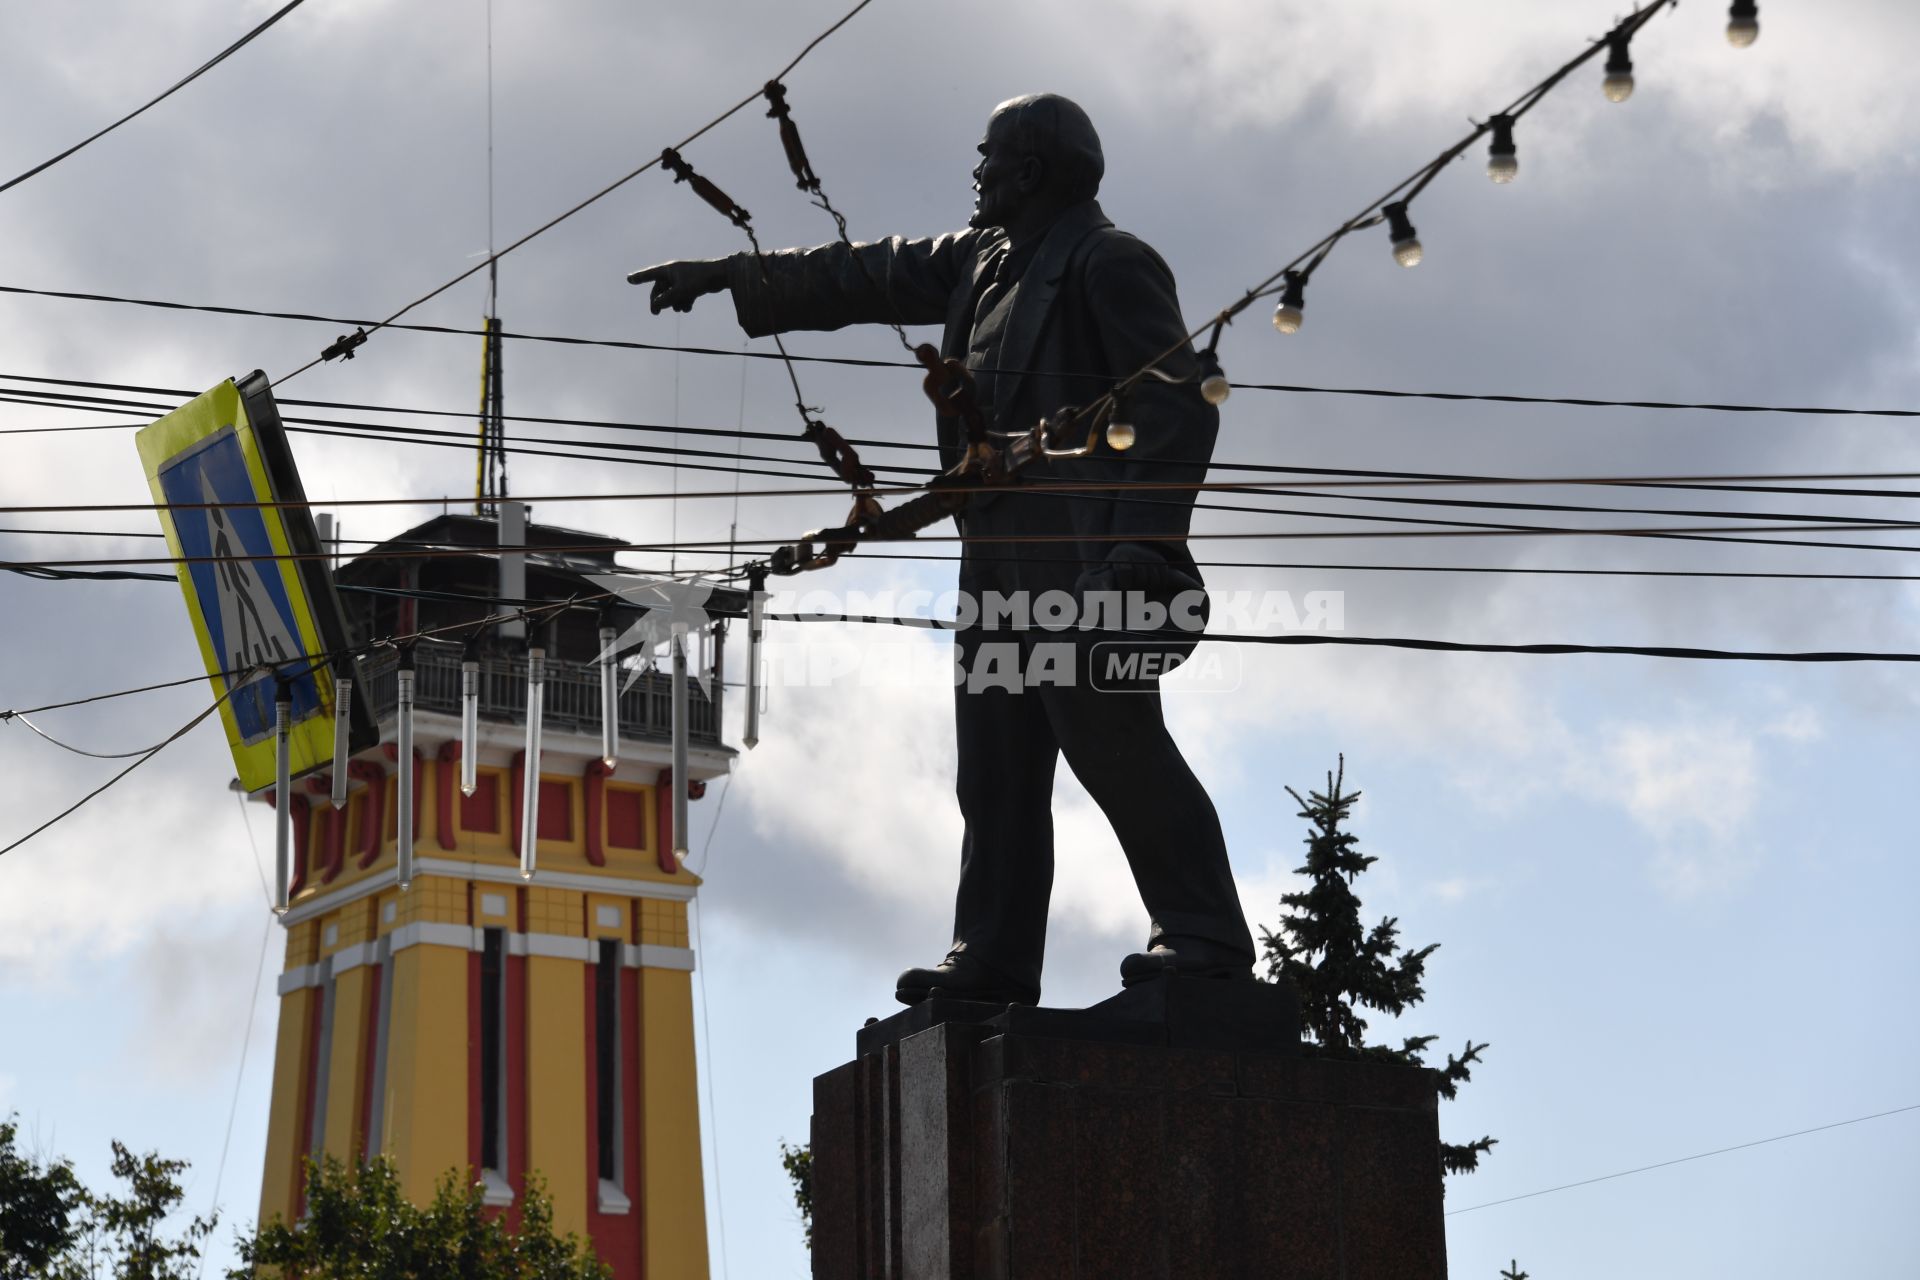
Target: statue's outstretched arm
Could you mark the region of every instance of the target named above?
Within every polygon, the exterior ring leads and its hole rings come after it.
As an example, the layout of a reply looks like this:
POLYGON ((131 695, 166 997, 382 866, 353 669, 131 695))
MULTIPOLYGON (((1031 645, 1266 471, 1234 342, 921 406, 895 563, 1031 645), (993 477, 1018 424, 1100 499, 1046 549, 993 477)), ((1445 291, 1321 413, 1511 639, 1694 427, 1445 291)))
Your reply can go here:
POLYGON ((649 303, 655 313, 668 308, 685 312, 704 294, 730 290, 741 326, 751 337, 795 330, 831 330, 858 323, 943 324, 953 292, 970 278, 980 232, 970 230, 925 239, 896 238, 851 246, 843 243, 767 253, 758 258, 745 253, 719 259, 664 262, 629 274, 629 283, 653 285, 649 303))

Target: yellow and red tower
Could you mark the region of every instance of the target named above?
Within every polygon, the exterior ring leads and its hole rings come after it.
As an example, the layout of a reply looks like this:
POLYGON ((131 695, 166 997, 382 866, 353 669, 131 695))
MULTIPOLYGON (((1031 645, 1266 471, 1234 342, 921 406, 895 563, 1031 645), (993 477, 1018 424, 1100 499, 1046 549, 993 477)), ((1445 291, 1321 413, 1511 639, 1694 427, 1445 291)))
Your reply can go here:
MULTIPOLYGON (((295 854, 260 1220, 301 1214, 306 1158, 389 1156, 410 1199, 423 1204, 449 1170, 479 1179, 487 1201, 514 1218, 532 1172, 543 1175, 560 1230, 580 1233, 621 1280, 708 1274, 697 1097, 688 912, 700 882, 673 854, 671 787, 698 790, 728 769, 733 752, 721 742, 720 680, 690 689, 688 776, 672 777, 668 679, 646 671, 621 693, 617 766, 606 767, 601 739, 600 627, 627 625, 639 611, 618 601, 611 612, 575 609, 548 623, 543 744, 537 764, 525 760, 526 658, 507 636, 469 648, 416 645, 414 753, 403 762, 393 747, 398 655, 388 650, 360 665, 384 744, 349 761, 347 803, 336 811, 325 774, 293 783, 291 797, 259 797, 292 806, 295 854), (477 768, 471 795, 460 788, 462 660, 479 662, 477 768), (402 890, 395 856, 398 773, 405 768, 413 779, 414 877, 402 890), (527 768, 538 769, 537 873, 524 880, 520 870, 521 797, 527 768)), ((487 516, 441 515, 336 572, 357 643, 494 615, 501 590, 499 525, 487 516)), ((613 539, 535 524, 504 558, 522 562, 526 596, 545 601, 604 594, 585 575, 613 571, 613 539)), ((721 631, 702 637, 700 663, 717 678, 721 631)))

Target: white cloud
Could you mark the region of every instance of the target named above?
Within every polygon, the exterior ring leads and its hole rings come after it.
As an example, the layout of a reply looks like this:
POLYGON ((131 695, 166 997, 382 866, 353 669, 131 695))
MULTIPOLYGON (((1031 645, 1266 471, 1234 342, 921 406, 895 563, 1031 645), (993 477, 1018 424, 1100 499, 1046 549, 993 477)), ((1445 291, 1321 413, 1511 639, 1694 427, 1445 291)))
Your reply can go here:
MULTIPOLYGON (((186 913, 254 903, 265 909, 257 874, 244 863, 254 857, 238 814, 220 810, 236 802, 221 794, 217 761, 225 754, 216 730, 204 726, 171 751, 185 751, 195 736, 208 735, 217 754, 189 752, 197 766, 166 771, 156 760, 0 861, 0 979, 61 983, 80 951, 94 962, 148 943, 160 927, 186 913)), ((0 760, 18 794, 35 802, 11 806, 10 836, 18 834, 108 778, 119 764, 86 761, 87 768, 74 768, 74 759, 35 739, 32 746, 9 743, 0 760)))
POLYGON ((1807 743, 1821 740, 1825 735, 1825 725, 1820 712, 1812 706, 1799 705, 1788 709, 1765 725, 1761 732, 1796 743, 1807 743))
MULTIPOLYGON (((138 1024, 127 1029, 126 1042, 129 1052, 138 1051, 150 1073, 183 1086, 201 1086, 215 1073, 230 1071, 240 1048, 240 1033, 247 1024, 248 1000, 255 994, 255 961, 271 966, 276 941, 284 947, 284 935, 261 905, 254 911, 197 911, 164 922, 132 951, 131 971, 136 975, 138 1024), (266 957, 260 952, 262 929, 267 929, 266 957)), ((255 1018, 256 1039, 268 1030, 255 1018)))
POLYGON ((1750 872, 1764 851, 1749 828, 1759 793, 1760 763, 1753 733, 1732 720, 1707 723, 1616 726, 1603 734, 1599 751, 1574 776, 1574 785, 1596 798, 1619 805, 1657 840, 1650 857, 1650 871, 1662 891, 1683 898, 1728 888, 1750 872))
MULTIPOLYGON (((865 685, 855 675, 825 688, 774 688, 760 744, 749 763, 755 779, 743 792, 757 833, 782 850, 781 856, 817 858, 843 875, 877 907, 924 916, 935 931, 944 930, 963 829, 954 794, 953 691, 935 680, 865 685)), ((1053 915, 1066 928, 1129 936, 1144 934, 1144 915, 1117 841, 1099 810, 1062 761, 1057 769, 1054 826, 1056 869, 1053 915)), ((917 655, 923 669, 937 668, 951 643, 945 635, 906 631, 877 640, 872 629, 811 624, 805 639, 824 647, 851 640, 866 649, 895 647, 917 655)))
POLYGON ((1607 733, 1601 755, 1605 772, 1589 776, 1589 783, 1603 787, 1618 785, 1620 801, 1639 822, 1663 836, 1694 830, 1724 841, 1750 817, 1757 791, 1757 761, 1753 742, 1736 723, 1723 721, 1711 725, 1643 726, 1618 727, 1607 733))

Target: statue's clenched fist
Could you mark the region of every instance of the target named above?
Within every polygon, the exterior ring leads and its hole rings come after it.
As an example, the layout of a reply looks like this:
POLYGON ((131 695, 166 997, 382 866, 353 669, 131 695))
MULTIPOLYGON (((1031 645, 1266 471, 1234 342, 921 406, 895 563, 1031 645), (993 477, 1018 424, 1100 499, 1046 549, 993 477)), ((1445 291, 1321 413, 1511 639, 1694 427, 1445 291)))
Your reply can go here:
POLYGON ((728 286, 728 267, 725 259, 707 260, 679 260, 660 263, 629 273, 627 279, 630 284, 653 284, 649 299, 652 313, 657 314, 668 308, 686 313, 700 296, 725 290, 728 286))

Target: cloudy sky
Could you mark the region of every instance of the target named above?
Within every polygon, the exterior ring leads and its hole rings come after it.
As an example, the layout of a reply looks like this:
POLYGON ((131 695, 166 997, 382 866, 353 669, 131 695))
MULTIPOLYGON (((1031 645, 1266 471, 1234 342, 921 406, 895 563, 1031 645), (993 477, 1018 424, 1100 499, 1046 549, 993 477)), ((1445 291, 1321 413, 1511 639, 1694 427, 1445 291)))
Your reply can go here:
MULTIPOLYGON (((1382 859, 1358 888, 1415 943, 1437 940, 1424 1007, 1383 1033, 1491 1041, 1484 1067, 1441 1118, 1448 1136, 1501 1139, 1481 1172, 1449 1185, 1450 1210, 1916 1103, 1912 667, 1727 664, 1329 649, 1246 649, 1238 692, 1169 697, 1175 727, 1220 806, 1249 918, 1273 925, 1304 830, 1281 787, 1314 785, 1344 752, 1364 848, 1382 859)), ((1254 311, 1220 345, 1228 373, 1249 382, 1642 399, 1920 408, 1917 10, 1897 0, 1768 1, 1754 48, 1728 48, 1722 6, 1702 0, 1656 19, 1636 42, 1637 94, 1611 106, 1587 67, 1523 123, 1517 183, 1490 186, 1477 149, 1442 175, 1414 207, 1427 261, 1402 271, 1377 230, 1344 245, 1315 277, 1303 331, 1283 339, 1254 311)), ((812 160, 857 235, 937 233, 965 222, 973 144, 994 102, 1044 88, 1079 99, 1106 140, 1108 214, 1162 251, 1197 324, 1606 28, 1620 6, 1584 0, 981 3, 944 9, 878 0, 787 79, 812 160)), ((0 284, 349 316, 381 316, 474 263, 488 248, 486 7, 481 0, 317 0, 149 115, 0 198, 0 284)), ((860 1021, 890 1011, 892 974, 944 950, 959 835, 944 688, 837 686, 775 691, 759 749, 701 803, 701 931, 708 1198, 716 1274, 792 1276, 807 1269, 776 1146, 806 1134, 810 1078, 848 1057, 860 1021)), ((103 1178, 110 1137, 192 1160, 191 1206, 249 1223, 256 1207, 275 1010, 268 981, 248 1013, 266 922, 260 867, 271 829, 235 804, 223 738, 205 725, 72 819, 0 860, 0 1100, 37 1143, 103 1178)), ((1450 1217, 1452 1274, 1490 1277, 1512 1257, 1540 1278, 1911 1273, 1920 1263, 1920 1112, 1450 1217)), ((574 0, 494 0, 494 227, 504 244, 627 171, 754 89, 842 11, 838 5, 731 0, 667 7, 574 0)), ((1911 424, 1900 419, 1682 413, 1241 392, 1224 407, 1220 460, 1533 476, 1920 472, 1911 424)), ((1350 634, 1768 649, 1920 649, 1915 591, 1905 583, 1450 574, 1322 569, 1214 569, 1215 587, 1341 591, 1350 634)), ((276 7, 262 0, 6 2, 0 54, 0 179, 38 162, 159 90, 276 7)), ((652 172, 502 261, 500 310, 510 330, 746 349, 725 302, 654 318, 621 275, 646 261, 735 251, 738 232, 652 172)), ((338 328, 0 295, 0 373, 197 390, 258 367, 278 377, 311 359, 338 328)), ((3 708, 186 675, 198 664, 177 592, 163 584, 35 582, 5 575, 3 708)), ((760 360, 516 344, 508 354, 509 413, 768 430, 795 426, 780 367, 760 360)), ((1896 574, 1910 554, 1599 537, 1217 541, 1202 560, 1896 574)), ((644 539, 785 536, 839 519, 839 499, 547 503, 538 495, 671 491, 671 471, 523 456, 510 475, 539 518, 644 539)), ((1047 1003, 1099 1000, 1145 925, 1112 832, 1063 769, 1047 1003)), ((475 340, 391 332, 284 387, 283 396, 463 411, 474 402, 475 340)), ((147 494, 129 430, 7 436, 0 504, 141 502, 147 494)), ((309 493, 320 499, 468 496, 472 460, 456 451, 306 436, 295 444, 309 493)), ((766 244, 815 244, 832 231, 787 177, 771 122, 750 108, 686 153, 750 210, 766 244)), ((27 831, 118 767, 61 753, 14 725, 0 726, 0 841, 27 831)), ((922 441, 929 415, 910 371, 805 366, 805 392, 847 435, 922 441)), ((1901 501, 1559 487, 1474 497, 1911 519, 1901 501)), ((148 515, 5 515, 7 559, 152 554, 148 515)), ((205 704, 193 686, 47 716, 47 726, 96 751, 157 742, 205 704)), ((805 585, 839 592, 945 588, 951 564, 851 560, 805 585)), ((1377 502, 1272 500, 1319 516, 1201 514, 1209 532, 1366 528, 1332 512, 1407 513, 1377 502)), ((796 352, 893 358, 885 330, 796 337, 796 352)), ((471 327, 485 305, 477 277, 412 318, 471 327)), ((348 537, 389 536, 425 512, 346 507, 348 537)), ((120 420, 4 404, 2 428, 120 420)), ((938 643, 849 629, 852 646, 938 643)), ((1619 527, 1658 518, 1590 514, 1561 522, 1619 527)))

